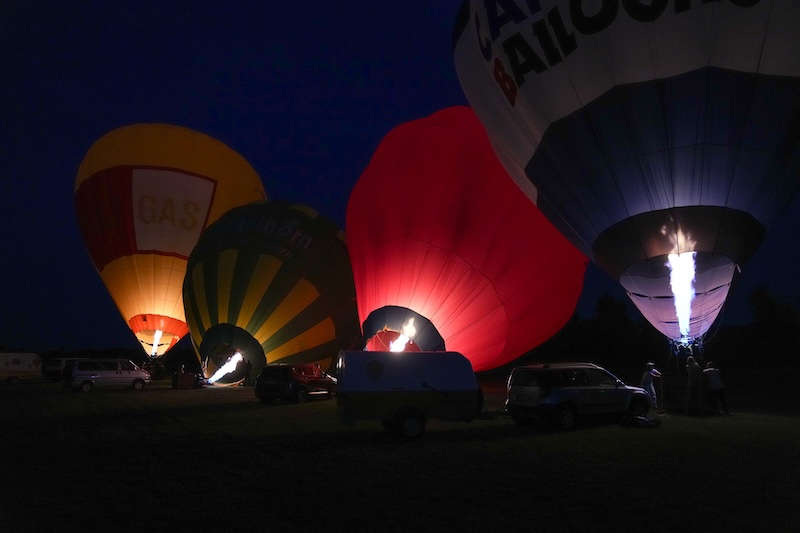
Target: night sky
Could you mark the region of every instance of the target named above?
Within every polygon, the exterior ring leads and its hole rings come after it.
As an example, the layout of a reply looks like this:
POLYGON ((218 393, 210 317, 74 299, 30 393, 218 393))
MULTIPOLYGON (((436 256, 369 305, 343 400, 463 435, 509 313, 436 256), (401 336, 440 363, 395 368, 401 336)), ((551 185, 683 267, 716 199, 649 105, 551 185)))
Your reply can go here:
MULTIPOLYGON (((0 6, 0 41, 5 81, 0 86, 3 110, 0 116, 0 277, 4 285, 0 317, 0 347, 34 350, 137 346, 90 261, 78 231, 73 204, 73 186, 78 165, 92 143, 109 130, 134 122, 167 122, 195 129, 221 140, 240 153, 259 171, 270 198, 307 203, 343 225, 348 195, 381 138, 395 125, 466 101, 457 80, 451 54, 451 28, 460 0, 416 0, 404 2, 259 2, 246 9, 228 4, 138 2, 125 9, 113 3, 57 2, 33 7, 12 0, 0 6)), ((727 324, 750 321, 748 297, 754 288, 765 283, 777 298, 800 306, 800 254, 797 249, 800 205, 797 200, 770 231, 758 254, 745 266, 722 317, 727 324)), ((606 291, 622 299, 624 292, 595 267, 589 268, 578 312, 585 317, 592 314, 597 298, 606 291)))

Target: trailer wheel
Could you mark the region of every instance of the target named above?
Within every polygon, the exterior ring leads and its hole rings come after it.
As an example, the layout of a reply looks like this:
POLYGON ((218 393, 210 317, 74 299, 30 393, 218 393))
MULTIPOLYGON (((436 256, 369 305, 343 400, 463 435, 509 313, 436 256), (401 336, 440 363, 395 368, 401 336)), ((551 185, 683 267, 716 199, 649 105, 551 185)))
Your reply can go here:
POLYGON ((93 387, 93 385, 90 381, 86 381, 81 384, 80 390, 83 392, 87 393, 91 391, 93 387))
POLYGON ((419 437, 425 432, 426 421, 424 415, 415 409, 403 409, 396 414, 394 424, 397 435, 403 438, 412 439, 419 437))

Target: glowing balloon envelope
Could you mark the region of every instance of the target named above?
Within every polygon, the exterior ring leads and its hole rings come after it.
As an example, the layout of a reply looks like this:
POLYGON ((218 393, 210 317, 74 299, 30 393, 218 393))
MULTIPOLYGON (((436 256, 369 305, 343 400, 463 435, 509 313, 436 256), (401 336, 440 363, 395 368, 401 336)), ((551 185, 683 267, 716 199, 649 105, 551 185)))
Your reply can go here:
POLYGON ((350 196, 346 225, 359 311, 367 346, 384 345, 405 334, 420 350, 454 350, 466 355, 477 372, 507 363, 549 338, 565 324, 572 314, 581 289, 586 260, 547 221, 510 180, 492 150, 482 126, 469 108, 455 107, 397 127, 383 139, 350 196), (385 328, 396 333, 386 339, 385 328))
POLYGON ((202 230, 230 208, 265 198, 263 187, 258 175, 243 157, 222 143, 203 134, 182 127, 164 124, 136 124, 113 130, 94 143, 80 164, 75 185, 75 208, 80 229, 92 260, 124 319, 149 356, 162 355, 188 331, 184 316, 181 290, 188 257, 202 230))
POLYGON ((648 1, 628 0, 492 0, 464 2, 454 30, 454 61, 464 92, 487 129, 495 150, 512 177, 565 236, 623 284, 634 303, 655 327, 672 339, 700 337, 707 331, 724 303, 736 266, 747 260, 761 242, 765 227, 795 195, 800 169, 800 55, 795 34, 800 24, 800 4, 791 0, 648 1))
POLYGON ((191 254, 183 287, 183 301, 192 339, 208 377, 238 353, 242 355, 242 363, 227 375, 220 377, 219 383, 227 383, 255 375, 267 363, 326 363, 342 349, 360 344, 351 269, 342 232, 337 226, 310 207, 273 202, 261 202, 240 207, 229 212, 204 232, 191 254))

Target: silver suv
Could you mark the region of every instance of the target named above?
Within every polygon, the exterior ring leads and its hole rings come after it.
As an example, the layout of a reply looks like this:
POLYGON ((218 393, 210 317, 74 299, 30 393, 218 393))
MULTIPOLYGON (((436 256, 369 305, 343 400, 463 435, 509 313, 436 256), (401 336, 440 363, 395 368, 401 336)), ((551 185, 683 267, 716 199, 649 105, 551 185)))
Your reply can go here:
POLYGON ((645 416, 651 407, 650 397, 644 389, 628 386, 610 372, 595 364, 580 362, 535 364, 514 368, 508 380, 505 409, 519 425, 543 419, 563 429, 571 429, 579 416, 593 414, 615 414, 635 416, 645 416))
POLYGON ((84 392, 89 392, 95 387, 115 386, 120 387, 129 387, 139 391, 143 390, 146 384, 152 382, 149 372, 140 368, 129 360, 121 359, 86 359, 66 362, 65 375, 66 384, 75 390, 80 390, 84 392))

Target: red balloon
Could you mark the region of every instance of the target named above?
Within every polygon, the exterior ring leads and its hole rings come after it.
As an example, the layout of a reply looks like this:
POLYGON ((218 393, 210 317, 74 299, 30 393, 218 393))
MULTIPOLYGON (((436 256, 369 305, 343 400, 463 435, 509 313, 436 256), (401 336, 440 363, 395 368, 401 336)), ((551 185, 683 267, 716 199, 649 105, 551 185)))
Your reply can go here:
MULTIPOLYGON (((396 127, 384 138, 350 196, 346 222, 348 246, 355 281, 359 314, 362 325, 374 311, 391 306, 412 311, 431 321, 449 349, 469 357, 475 371, 487 370, 508 363, 551 337, 567 322, 574 310, 582 285, 587 259, 552 226, 509 177, 493 152, 483 127, 469 108, 455 107, 396 127)), ((367 338, 376 332, 363 331, 367 338)))

